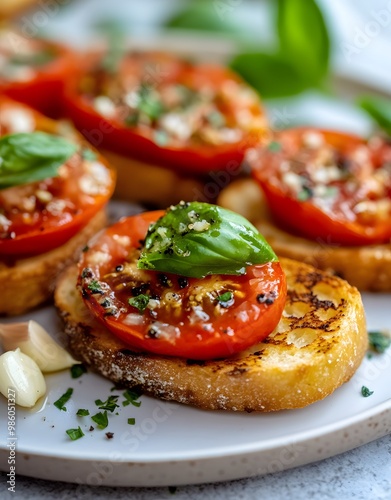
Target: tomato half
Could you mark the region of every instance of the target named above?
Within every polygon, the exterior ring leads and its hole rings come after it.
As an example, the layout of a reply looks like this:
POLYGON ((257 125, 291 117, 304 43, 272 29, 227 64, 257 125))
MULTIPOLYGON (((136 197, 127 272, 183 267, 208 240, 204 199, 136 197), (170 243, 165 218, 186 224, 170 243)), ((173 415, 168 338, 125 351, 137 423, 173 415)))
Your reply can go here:
POLYGON ((290 232, 324 243, 339 245, 364 245, 391 242, 391 145, 383 139, 373 138, 367 141, 351 134, 307 128, 285 130, 277 135, 274 141, 248 158, 254 178, 258 181, 264 193, 271 212, 277 223, 290 232))
POLYGON ((245 276, 212 275, 202 279, 186 278, 177 275, 137 269, 137 260, 143 240, 150 224, 158 219, 164 212, 158 211, 146 213, 123 219, 102 233, 92 242, 79 263, 79 284, 85 303, 94 315, 113 333, 134 349, 163 355, 184 357, 194 359, 209 359, 229 356, 261 341, 274 330, 279 321, 285 304, 286 294, 285 276, 278 262, 248 267, 245 276))
POLYGON ((78 128, 94 145, 152 164, 167 167, 180 173, 204 174, 210 171, 231 168, 234 162, 240 165, 246 149, 255 145, 265 135, 266 121, 264 112, 258 97, 252 89, 230 70, 216 65, 191 63, 169 54, 159 53, 130 53, 124 56, 116 73, 112 75, 100 68, 104 56, 88 56, 94 62, 78 81, 70 81, 67 86, 65 99, 67 112, 78 128))
MULTIPOLYGON (((71 135, 71 140, 80 144, 80 150, 60 167, 58 176, 41 181, 0 190, 0 256, 7 259, 34 255, 43 253, 58 247, 65 243, 89 222, 102 208, 108 201, 113 191, 115 183, 115 173, 103 158, 84 141, 76 132, 68 130, 66 133, 71 135), (88 150, 87 158, 83 157, 88 150)), ((2 134, 39 131, 61 135, 65 134, 60 124, 41 115, 27 106, 2 98, 0 102, 0 127, 2 134)))
POLYGON ((24 103, 54 118, 60 115, 64 82, 70 78, 78 67, 78 58, 73 51, 60 44, 49 41, 24 37, 18 32, 2 28, 0 32, 0 93, 13 99, 24 103))

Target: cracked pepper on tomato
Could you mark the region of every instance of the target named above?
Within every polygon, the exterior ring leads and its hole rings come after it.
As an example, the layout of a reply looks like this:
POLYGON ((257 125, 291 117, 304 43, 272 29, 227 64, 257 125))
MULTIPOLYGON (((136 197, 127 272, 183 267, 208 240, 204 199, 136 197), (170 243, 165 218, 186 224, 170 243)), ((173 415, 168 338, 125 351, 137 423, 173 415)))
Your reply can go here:
POLYGON ((165 211, 148 212, 121 220, 100 234, 83 254, 79 266, 78 284, 87 307, 108 329, 134 349, 163 355, 185 357, 195 359, 208 359, 229 356, 263 340, 274 330, 280 319, 286 301, 286 279, 276 255, 254 226, 241 216, 220 207, 199 202, 181 203, 165 211))
POLYGON ((59 114, 64 82, 72 75, 77 66, 77 58, 71 50, 59 44, 44 40, 23 36, 20 32, 2 27, 0 31, 0 93, 18 101, 22 102, 50 116, 55 116, 59 114))
POLYGON ((66 97, 67 112, 79 129, 94 143, 115 152, 152 164, 169 168, 181 173, 204 174, 209 171, 225 169, 234 162, 241 163, 246 149, 258 143, 265 133, 266 122, 263 109, 256 93, 234 73, 223 67, 213 64, 191 62, 166 53, 145 53, 131 52, 125 54, 118 60, 114 71, 106 56, 89 56, 89 68, 77 82, 72 81, 67 88, 66 97))
POLYGON ((349 246, 388 243, 391 239, 391 145, 388 139, 375 137, 365 140, 357 136, 345 133, 308 128, 299 128, 282 131, 267 148, 250 151, 248 157, 254 177, 259 183, 264 193, 272 214, 278 224, 289 231, 308 238, 330 244, 349 246))
POLYGON ((72 129, 45 117, 25 105, 1 97, 0 105, 0 259, 9 259, 40 254, 58 247, 65 243, 81 229, 102 209, 109 199, 114 189, 115 175, 104 159, 93 150, 72 129))

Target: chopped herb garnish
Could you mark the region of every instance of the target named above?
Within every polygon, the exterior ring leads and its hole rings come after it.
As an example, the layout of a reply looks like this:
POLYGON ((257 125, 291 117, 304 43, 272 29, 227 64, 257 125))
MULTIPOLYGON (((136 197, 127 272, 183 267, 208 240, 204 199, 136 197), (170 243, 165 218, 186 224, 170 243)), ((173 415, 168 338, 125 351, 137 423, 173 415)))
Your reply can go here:
POLYGON ((363 397, 367 397, 371 396, 374 392, 375 391, 370 391, 366 386, 362 386, 361 391, 361 393, 363 397))
POLYGON ((71 388, 69 388, 58 400, 54 402, 54 406, 56 406, 59 410, 66 411, 65 405, 69 400, 71 397, 73 393, 73 389, 71 388))
POLYGON ((97 293, 101 294, 102 292, 101 286, 98 280, 92 280, 88 285, 87 287, 93 294, 97 293))
POLYGON ((217 297, 217 299, 221 307, 226 308, 233 304, 233 294, 231 291, 227 291, 217 297))
POLYGON ((163 114, 164 110, 162 104, 159 99, 158 95, 150 85, 142 84, 139 91, 139 101, 137 107, 140 113, 144 114, 153 121, 159 118, 163 114))
POLYGON ((83 374, 87 372, 87 371, 86 367, 82 364, 76 364, 71 367, 71 377, 74 379, 81 377, 83 374))
POLYGON ((149 296, 144 294, 140 294, 139 296, 133 297, 128 300, 129 305, 138 309, 139 313, 143 314, 148 305, 150 298, 149 296))
POLYGON ((216 110, 209 113, 206 117, 208 122, 211 126, 215 128, 219 128, 223 127, 226 123, 225 118, 223 114, 216 110))
POLYGON ((301 191, 297 194, 297 199, 300 201, 306 201, 312 198, 313 197, 313 193, 312 189, 306 186, 303 186, 301 191))
POLYGON ((103 402, 101 399, 95 400, 95 404, 99 407, 97 408, 105 410, 112 412, 119 406, 117 403, 119 396, 109 396, 107 400, 103 402))
POLYGON ((124 407, 129 405, 130 403, 134 406, 138 407, 141 405, 141 401, 136 401, 140 398, 141 394, 133 390, 127 389, 123 394, 124 398, 125 396, 125 401, 121 402, 124 407))
POLYGON ((89 410, 85 409, 79 409, 76 414, 78 416, 88 416, 89 414, 89 410))
POLYGON ((169 137, 167 133, 163 130, 156 130, 154 133, 154 142, 159 145, 162 146, 166 146, 169 141, 169 137))
POLYGON ((83 149, 81 153, 83 159, 89 161, 93 161, 97 159, 97 154, 93 151, 89 149, 83 149))
POLYGON ((267 147, 268 150, 272 152, 277 152, 281 151, 281 144, 279 142, 275 141, 271 141, 267 147))
POLYGON ((94 422, 96 423, 99 428, 103 429, 107 427, 108 425, 108 416, 107 411, 103 411, 105 412, 100 412, 96 414, 91 417, 94 422))
POLYGON ((387 348, 390 347, 391 343, 391 338, 386 335, 380 331, 370 331, 372 332, 368 332, 369 340, 369 347, 374 351, 378 353, 384 353, 387 348))
POLYGON ((128 418, 128 421, 127 421, 129 425, 135 425, 135 418, 128 418))
POLYGON ((79 439, 84 436, 84 434, 80 427, 80 425, 78 428, 74 429, 70 429, 66 430, 66 432, 72 441, 79 439))

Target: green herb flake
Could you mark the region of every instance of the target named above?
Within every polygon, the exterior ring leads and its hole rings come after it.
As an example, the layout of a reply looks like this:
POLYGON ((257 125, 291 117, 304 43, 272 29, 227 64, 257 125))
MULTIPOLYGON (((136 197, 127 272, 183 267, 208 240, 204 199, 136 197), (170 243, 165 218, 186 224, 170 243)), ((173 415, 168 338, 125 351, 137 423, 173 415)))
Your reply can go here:
POLYGON ((297 199, 302 202, 306 201, 312 198, 313 194, 312 189, 306 186, 303 186, 302 190, 297 194, 297 199))
POLYGON ((79 409, 76 414, 76 415, 81 417, 84 416, 88 416, 89 414, 89 410, 85 409, 79 409))
POLYGON ((214 110, 209 113, 206 117, 209 124, 214 128, 221 128, 225 126, 226 122, 224 115, 220 112, 216 110, 214 110))
POLYGON ((156 130, 153 135, 154 141, 157 145, 161 146, 165 146, 167 145, 169 141, 169 137, 168 133, 163 130, 156 130))
POLYGON ((129 425, 135 425, 135 418, 128 418, 128 419, 127 421, 129 425))
POLYGON ((129 305, 138 309, 139 313, 143 314, 148 305, 150 299, 148 295, 142 294, 139 295, 128 300, 129 305))
POLYGON ((78 428, 74 429, 70 429, 66 430, 67 435, 69 436, 72 441, 78 440, 79 439, 84 436, 84 434, 80 427, 80 425, 78 428))
POLYGON ((112 412, 119 406, 117 403, 119 396, 109 396, 107 400, 103 401, 99 399, 95 400, 95 404, 99 407, 97 408, 105 410, 112 412))
POLYGON ((127 389, 123 394, 123 395, 125 399, 122 403, 124 407, 129 405, 130 404, 131 404, 136 407, 140 407, 142 401, 138 401, 141 395, 140 393, 134 390, 127 389))
POLYGON ((83 149, 81 153, 83 159, 89 161, 93 161, 97 159, 97 154, 93 151, 90 149, 86 149, 88 148, 84 149, 83 149))
POLYGON ((65 405, 69 400, 71 397, 73 393, 73 389, 71 388, 69 388, 58 400, 53 403, 58 409, 63 411, 67 411, 65 405))
POLYGON ((280 143, 276 141, 272 141, 268 144, 267 149, 272 152, 277 152, 281 151, 282 148, 281 143, 280 143))
POLYGON ((378 353, 383 353, 390 347, 391 343, 391 338, 387 335, 380 331, 372 331, 368 332, 369 341, 369 345, 370 349, 378 353))
POLYGON ((105 412, 100 412, 92 416, 91 418, 97 425, 100 429, 103 429, 107 427, 108 425, 108 416, 107 411, 103 411, 105 412))
POLYGON ((226 291, 228 292, 225 292, 220 295, 218 295, 217 299, 221 307, 228 307, 231 305, 232 305, 234 297, 233 293, 230 291, 226 291))
POLYGON ((71 373, 71 377, 74 379, 76 379, 80 377, 87 372, 87 368, 82 364, 74 364, 70 369, 71 373))
POLYGON ((94 294, 101 294, 102 292, 101 286, 99 282, 100 281, 98 281, 94 279, 88 284, 87 288, 94 294))
POLYGON ((361 393, 363 397, 367 397, 371 396, 374 392, 375 391, 370 391, 366 386, 362 386, 361 391, 361 393))

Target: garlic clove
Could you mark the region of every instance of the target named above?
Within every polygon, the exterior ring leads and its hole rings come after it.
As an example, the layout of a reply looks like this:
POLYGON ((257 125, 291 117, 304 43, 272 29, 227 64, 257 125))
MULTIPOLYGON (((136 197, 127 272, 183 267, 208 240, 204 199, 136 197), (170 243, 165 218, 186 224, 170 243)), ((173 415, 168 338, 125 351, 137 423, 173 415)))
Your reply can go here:
POLYGON ((15 391, 15 400, 16 404, 25 407, 33 407, 41 396, 42 397, 46 391, 46 385, 44 377, 37 364, 28 356, 22 353, 19 348, 14 351, 8 351, 0 356, 0 393, 7 398, 10 390, 15 391))
POLYGON ((9 351, 18 348, 35 361, 43 373, 58 371, 68 368, 80 362, 75 359, 51 337, 43 327, 33 320, 23 323, 18 323, 6 325, 0 325, 0 335, 4 350, 9 351))

